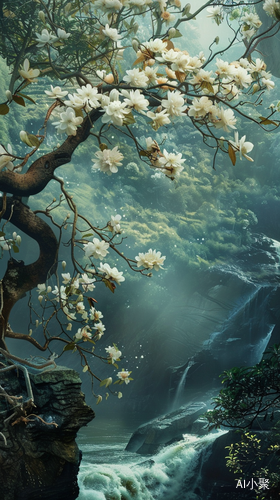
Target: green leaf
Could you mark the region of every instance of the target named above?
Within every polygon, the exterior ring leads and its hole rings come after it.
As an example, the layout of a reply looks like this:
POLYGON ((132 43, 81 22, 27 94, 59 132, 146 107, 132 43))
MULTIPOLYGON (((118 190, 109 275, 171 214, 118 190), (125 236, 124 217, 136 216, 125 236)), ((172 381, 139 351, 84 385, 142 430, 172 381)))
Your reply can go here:
POLYGON ((170 35, 172 36, 169 35, 170 40, 172 38, 177 38, 182 37, 182 34, 181 33, 177 28, 175 34, 170 35))
POLYGON ((0 104, 0 115, 6 115, 9 111, 9 106, 7 104, 3 103, 4 104, 0 104))
POLYGON ((228 153, 232 163, 234 166, 236 163, 236 155, 234 150, 231 145, 230 143, 228 146, 228 153))
POLYGON ((260 123, 260 124, 265 125, 274 124, 272 125, 279 126, 279 124, 275 123, 277 122, 271 120, 264 117, 260 117, 261 122, 260 123))
POLYGON ((84 238, 93 236, 93 233, 88 233, 82 236, 84 237, 84 238))
POLYGON ((64 347, 63 351, 73 350, 76 346, 77 345, 73 342, 72 342, 68 344, 64 347))
POLYGON ((24 97, 26 99, 27 99, 33 103, 36 104, 36 101, 29 96, 20 92, 18 92, 17 95, 24 97))
POLYGON ((141 156, 149 157, 150 156, 148 152, 144 150, 141 150, 139 153, 140 157, 141 156))
POLYGON ((19 248, 14 244, 12 246, 14 252, 17 253, 19 252, 19 248))
POLYGON ((17 95, 13 95, 13 101, 22 106, 25 107, 25 102, 22 96, 17 95))
POLYGON ((108 287, 113 294, 116 288, 116 285, 109 280, 108 280, 104 278, 101 280, 105 283, 106 287, 108 287))
POLYGON ((0 237, 5 236, 5 232, 1 231, 0 232, 0 237))

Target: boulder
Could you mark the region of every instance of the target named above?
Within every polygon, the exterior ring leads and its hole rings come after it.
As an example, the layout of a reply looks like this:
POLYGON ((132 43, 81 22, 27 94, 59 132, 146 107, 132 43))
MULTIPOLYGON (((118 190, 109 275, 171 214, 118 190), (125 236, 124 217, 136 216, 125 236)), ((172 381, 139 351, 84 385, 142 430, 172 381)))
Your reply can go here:
POLYGON ((37 500, 41 499, 56 500, 73 500, 77 498, 79 492, 77 480, 81 454, 75 441, 76 434, 80 428, 90 422, 94 417, 94 412, 85 402, 83 393, 81 393, 81 381, 77 372, 65 367, 52 365, 43 370, 33 369, 31 374, 27 369, 26 365, 9 366, 4 358, 0 358, 0 387, 1 391, 0 406, 0 496, 1 500, 37 500))
POLYGON ((205 403, 200 402, 183 406, 178 409, 177 410, 152 420, 140 426, 133 434, 126 448, 127 451, 143 454, 153 454, 159 451, 160 448, 173 441, 182 439, 184 433, 187 433, 198 416, 205 412, 207 407, 205 403))

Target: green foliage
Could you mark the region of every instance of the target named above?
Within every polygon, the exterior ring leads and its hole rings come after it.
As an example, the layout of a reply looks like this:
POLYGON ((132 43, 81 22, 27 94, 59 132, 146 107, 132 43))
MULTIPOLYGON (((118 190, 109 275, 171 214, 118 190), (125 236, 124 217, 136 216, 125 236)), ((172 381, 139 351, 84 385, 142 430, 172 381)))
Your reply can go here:
POLYGON ((206 417, 211 427, 219 427, 222 425, 228 427, 247 428, 252 426, 253 422, 257 419, 261 422, 261 419, 273 421, 275 412, 280 406, 280 344, 274 346, 265 353, 263 359, 256 365, 252 367, 235 367, 230 370, 226 371, 221 375, 224 388, 214 400, 214 410, 207 412, 206 417))

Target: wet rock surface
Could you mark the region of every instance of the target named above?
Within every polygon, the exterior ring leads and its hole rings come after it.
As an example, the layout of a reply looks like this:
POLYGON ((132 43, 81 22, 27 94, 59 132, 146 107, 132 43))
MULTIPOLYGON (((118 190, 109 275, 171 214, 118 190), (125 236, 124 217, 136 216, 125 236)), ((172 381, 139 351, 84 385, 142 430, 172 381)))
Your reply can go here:
POLYGON ((193 423, 198 417, 200 415, 206 411, 206 404, 202 403, 192 403, 194 404, 184 406, 175 411, 153 420, 140 426, 133 434, 126 448, 127 451, 140 453, 141 454, 153 454, 159 451, 159 449, 165 445, 170 443, 174 440, 180 440, 183 434, 189 431, 193 423))
POLYGON ((9 366, 6 360, 0 357, 0 381, 2 394, 0 400, 0 500, 37 500, 41 499, 56 500, 75 500, 78 495, 77 477, 81 455, 75 440, 78 430, 94 419, 94 411, 86 405, 81 388, 81 381, 77 372, 68 368, 51 366, 43 371, 35 370, 27 375, 25 369, 20 369, 15 366, 7 371, 2 369, 9 366), (30 389, 34 400, 30 398, 30 389), (28 379, 31 385, 28 389, 28 379))

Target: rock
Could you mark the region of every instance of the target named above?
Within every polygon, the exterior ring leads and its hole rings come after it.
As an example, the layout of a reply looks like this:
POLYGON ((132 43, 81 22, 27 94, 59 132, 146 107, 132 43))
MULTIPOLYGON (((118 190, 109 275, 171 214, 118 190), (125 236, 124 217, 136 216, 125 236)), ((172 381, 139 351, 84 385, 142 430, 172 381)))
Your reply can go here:
POLYGON ((190 429, 192 424, 198 417, 200 415, 206 411, 206 405, 203 403, 194 403, 183 407, 175 411, 158 418, 154 419, 147 423, 140 426, 133 434, 126 448, 127 451, 136 452, 142 454, 153 454, 159 451, 161 447, 173 441, 182 439, 183 433, 186 433, 190 429))
POLYGON ((5 360, 0 357, 0 381, 2 392, 0 404, 0 500, 37 500, 41 499, 56 500, 73 500, 77 498, 79 492, 77 480, 81 454, 75 441, 76 434, 80 428, 90 422, 94 417, 94 411, 86 405, 81 388, 81 381, 78 374, 74 370, 60 366, 48 368, 42 371, 36 369, 31 373, 24 375, 25 369, 11 368, 7 371, 1 371, 5 360), (27 389, 29 378, 31 383, 31 390, 34 396, 34 405, 30 397, 30 390, 27 389), (7 399, 7 395, 14 397, 22 399, 7 399))

